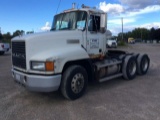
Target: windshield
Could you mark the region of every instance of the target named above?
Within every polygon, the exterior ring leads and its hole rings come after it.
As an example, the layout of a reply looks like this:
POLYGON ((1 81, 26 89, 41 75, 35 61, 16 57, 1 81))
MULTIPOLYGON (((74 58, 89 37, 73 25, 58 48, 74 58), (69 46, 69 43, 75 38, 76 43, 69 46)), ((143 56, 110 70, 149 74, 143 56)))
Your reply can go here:
POLYGON ((107 38, 107 40, 116 40, 116 38, 114 37, 111 37, 107 38))
POLYGON ((66 30, 71 30, 79 28, 85 28, 86 21, 87 15, 88 14, 84 11, 74 11, 72 12, 64 13, 56 15, 54 18, 51 30, 64 30, 68 29, 66 30))

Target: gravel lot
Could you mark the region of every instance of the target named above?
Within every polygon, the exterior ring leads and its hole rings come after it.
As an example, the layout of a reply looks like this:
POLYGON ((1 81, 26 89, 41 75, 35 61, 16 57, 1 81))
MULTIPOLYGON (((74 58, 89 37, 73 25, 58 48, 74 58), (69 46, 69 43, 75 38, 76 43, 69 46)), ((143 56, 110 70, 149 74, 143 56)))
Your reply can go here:
POLYGON ((95 85, 91 84, 89 86, 86 94, 81 98, 75 101, 71 101, 64 99, 62 95, 58 92, 50 93, 34 93, 28 91, 23 87, 14 82, 11 75, 11 63, 10 52, 0 57, 0 120, 160 120, 160 45, 154 44, 134 44, 127 47, 116 49, 123 49, 131 52, 142 53, 147 53, 151 60, 150 68, 148 72, 145 76, 137 76, 134 80, 130 81, 126 81, 121 78, 116 79, 99 84, 95 85))

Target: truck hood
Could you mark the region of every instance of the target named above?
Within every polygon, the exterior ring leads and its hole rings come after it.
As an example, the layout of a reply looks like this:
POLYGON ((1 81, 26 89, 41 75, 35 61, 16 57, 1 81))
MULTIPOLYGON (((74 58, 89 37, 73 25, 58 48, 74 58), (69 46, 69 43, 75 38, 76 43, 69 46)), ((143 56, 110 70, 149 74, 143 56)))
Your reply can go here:
MULTIPOLYGON (((29 40, 33 41, 36 40, 38 42, 37 40, 39 40, 43 39, 44 41, 44 38, 47 43, 47 40, 52 39, 52 40, 56 40, 58 38, 64 38, 64 37, 68 38, 68 35, 69 37, 71 33, 72 35, 71 34, 72 38, 76 36, 75 33, 77 34, 81 34, 82 36, 82 31, 74 30, 76 31, 56 31, 44 32, 32 34, 24 35, 20 36, 22 35, 13 38, 12 41, 16 41, 14 40, 19 41, 20 39, 20 41, 24 40, 22 41, 31 41, 29 40)), ((71 38, 70 36, 69 38, 71 38)))
POLYGON ((16 41, 18 42, 25 41, 25 43, 27 54, 32 56, 38 53, 45 52, 43 51, 51 50, 53 51, 57 49, 62 49, 66 47, 72 46, 76 46, 76 45, 80 46, 82 43, 83 38, 82 31, 76 30, 72 30, 68 31, 55 31, 40 33, 32 34, 21 36, 16 37, 12 39, 12 42, 16 41))

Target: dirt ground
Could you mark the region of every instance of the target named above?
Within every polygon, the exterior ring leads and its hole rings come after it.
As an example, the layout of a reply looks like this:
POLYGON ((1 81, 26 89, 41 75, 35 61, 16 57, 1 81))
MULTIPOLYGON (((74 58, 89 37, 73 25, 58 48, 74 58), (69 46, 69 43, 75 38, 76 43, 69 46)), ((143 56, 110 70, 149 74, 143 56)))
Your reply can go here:
POLYGON ((60 92, 46 93, 36 93, 27 91, 26 89, 13 81, 11 74, 11 57, 10 52, 0 57, 0 120, 160 120, 160 44, 137 44, 130 45, 126 47, 122 47, 116 48, 138 53, 147 53, 149 56, 151 61, 149 70, 147 74, 143 76, 137 76, 134 80, 126 81, 121 78, 116 79, 102 83, 98 84, 90 84, 85 95, 81 98, 75 101, 71 101, 64 99, 60 92))

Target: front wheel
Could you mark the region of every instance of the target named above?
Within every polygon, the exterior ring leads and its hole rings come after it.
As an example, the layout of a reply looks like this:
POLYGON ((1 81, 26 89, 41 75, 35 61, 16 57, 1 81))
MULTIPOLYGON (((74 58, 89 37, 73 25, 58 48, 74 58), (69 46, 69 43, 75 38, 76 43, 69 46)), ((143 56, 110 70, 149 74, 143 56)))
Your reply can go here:
POLYGON ((82 96, 86 90, 88 82, 88 76, 86 70, 81 66, 77 65, 73 65, 73 66, 68 67, 63 74, 62 79, 61 87, 61 91, 64 97, 71 100, 74 100, 82 96))

